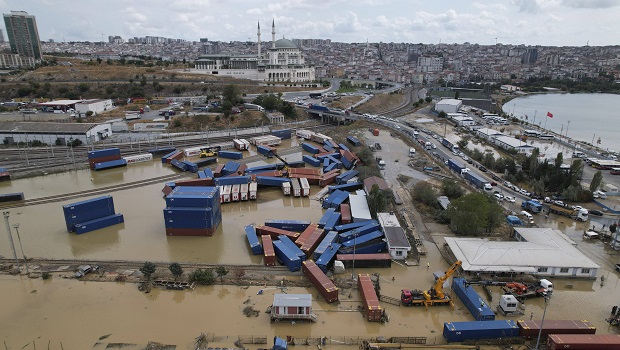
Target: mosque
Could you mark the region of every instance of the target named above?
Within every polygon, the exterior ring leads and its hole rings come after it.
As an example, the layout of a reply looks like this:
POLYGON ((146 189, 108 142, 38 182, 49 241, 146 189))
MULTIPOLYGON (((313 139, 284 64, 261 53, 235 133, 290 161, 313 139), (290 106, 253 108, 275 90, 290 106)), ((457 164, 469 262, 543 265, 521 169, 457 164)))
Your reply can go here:
POLYGON ((258 23, 257 36, 257 55, 215 54, 201 55, 195 61, 195 68, 197 72, 202 73, 268 82, 310 82, 315 80, 315 68, 305 63, 305 59, 300 49, 290 40, 282 38, 276 41, 275 21, 272 21, 272 36, 271 47, 262 52, 261 40, 260 23, 258 23))

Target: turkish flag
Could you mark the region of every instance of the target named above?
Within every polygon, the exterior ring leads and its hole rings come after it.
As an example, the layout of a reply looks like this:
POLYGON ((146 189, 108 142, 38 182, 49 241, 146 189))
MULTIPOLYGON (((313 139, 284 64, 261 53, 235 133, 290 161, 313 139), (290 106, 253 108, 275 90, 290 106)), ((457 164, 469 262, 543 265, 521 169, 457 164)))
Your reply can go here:
POLYGON ((547 116, 550 118, 553 118, 553 114, 549 112, 547 112, 547 116))

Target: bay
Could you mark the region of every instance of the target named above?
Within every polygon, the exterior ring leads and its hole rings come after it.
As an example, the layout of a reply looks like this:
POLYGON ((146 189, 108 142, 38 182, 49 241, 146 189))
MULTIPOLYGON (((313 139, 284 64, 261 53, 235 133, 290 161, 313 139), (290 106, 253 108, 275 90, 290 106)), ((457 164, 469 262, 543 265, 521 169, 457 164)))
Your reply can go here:
POLYGON ((530 122, 564 136, 593 144, 607 151, 620 151, 620 139, 619 135, 620 127, 620 118, 618 106, 620 106, 620 95, 597 93, 560 94, 554 93, 552 94, 537 94, 516 98, 503 105, 503 112, 521 119, 526 119, 530 122), (547 116, 548 111, 552 114, 552 118, 547 116))

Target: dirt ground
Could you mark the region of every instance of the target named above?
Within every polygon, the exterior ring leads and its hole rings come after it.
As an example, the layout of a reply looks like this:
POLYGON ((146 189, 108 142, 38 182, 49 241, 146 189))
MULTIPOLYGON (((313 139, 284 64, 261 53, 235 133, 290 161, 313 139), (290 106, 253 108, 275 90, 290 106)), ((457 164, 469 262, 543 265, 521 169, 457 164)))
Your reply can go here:
POLYGON ((377 114, 383 111, 389 110, 395 108, 401 104, 404 100, 405 96, 401 94, 380 94, 376 95, 367 102, 360 106, 355 109, 359 113, 364 113, 377 114))

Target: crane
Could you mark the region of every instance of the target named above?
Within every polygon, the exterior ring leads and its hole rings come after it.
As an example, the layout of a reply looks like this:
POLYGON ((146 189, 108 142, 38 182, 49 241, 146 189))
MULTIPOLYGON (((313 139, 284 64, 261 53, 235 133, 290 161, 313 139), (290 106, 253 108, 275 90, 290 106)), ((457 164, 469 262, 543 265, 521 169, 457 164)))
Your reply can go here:
POLYGON ((436 282, 434 287, 427 291, 423 293, 427 304, 433 305, 436 304, 450 304, 451 300, 449 296, 446 296, 443 290, 443 284, 449 277, 455 273, 462 263, 460 260, 457 260, 445 273, 444 275, 438 278, 436 282))

